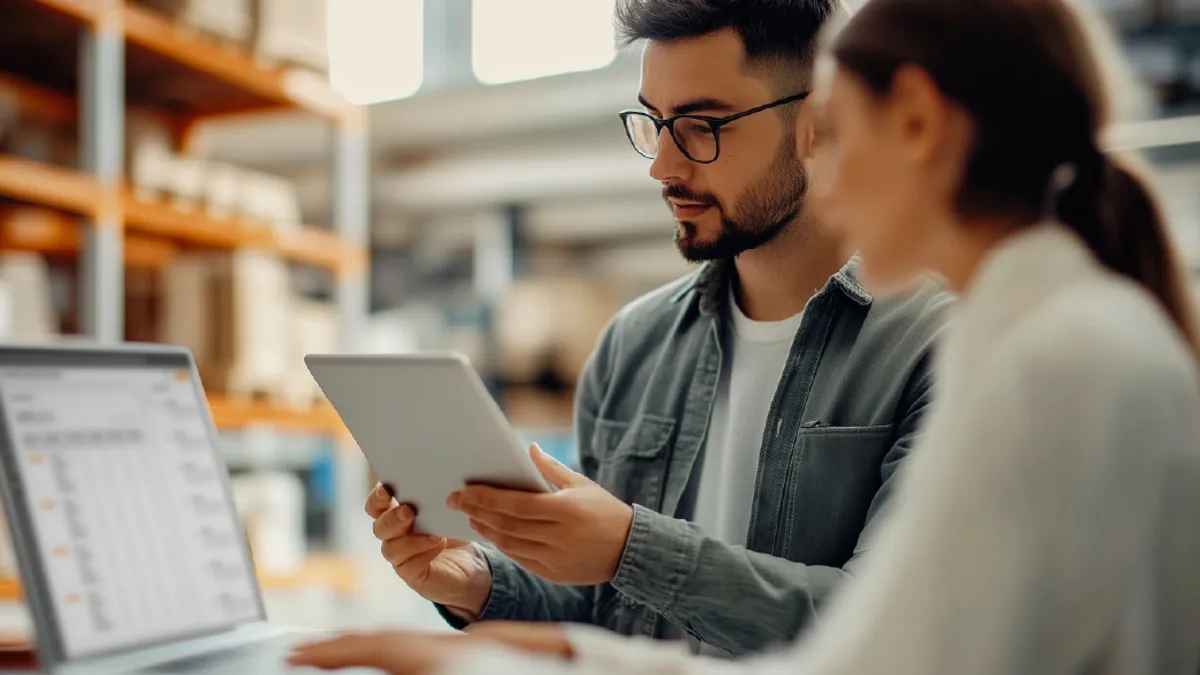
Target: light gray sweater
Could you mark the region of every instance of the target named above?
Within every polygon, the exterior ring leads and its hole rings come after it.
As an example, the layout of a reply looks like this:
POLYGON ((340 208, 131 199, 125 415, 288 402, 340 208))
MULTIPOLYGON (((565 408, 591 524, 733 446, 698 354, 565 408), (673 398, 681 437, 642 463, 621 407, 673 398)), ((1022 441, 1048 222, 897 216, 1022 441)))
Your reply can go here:
POLYGON ((1138 287, 1105 271, 1077 238, 1059 225, 1045 224, 1009 238, 988 257, 959 306, 936 368, 936 399, 922 440, 901 475, 895 501, 859 574, 833 598, 828 614, 795 644, 782 651, 733 663, 687 656, 679 646, 617 637, 593 627, 570 629, 578 657, 574 664, 548 663, 505 652, 470 652, 448 670, 453 673, 600 675, 770 675, 790 673, 817 675, 1197 675, 1200 659, 1200 378, 1194 359, 1158 304, 1138 287))

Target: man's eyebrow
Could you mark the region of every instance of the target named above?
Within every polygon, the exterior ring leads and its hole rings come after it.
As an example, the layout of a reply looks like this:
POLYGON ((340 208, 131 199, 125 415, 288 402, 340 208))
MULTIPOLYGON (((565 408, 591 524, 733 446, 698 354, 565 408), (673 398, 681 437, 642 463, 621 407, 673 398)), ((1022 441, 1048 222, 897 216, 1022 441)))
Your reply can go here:
MULTIPOLYGON (((714 98, 706 97, 693 99, 674 107, 670 112, 674 115, 682 115, 700 112, 731 112, 736 108, 730 103, 714 98)), ((637 99, 641 105, 649 110, 659 110, 639 94, 637 99)))

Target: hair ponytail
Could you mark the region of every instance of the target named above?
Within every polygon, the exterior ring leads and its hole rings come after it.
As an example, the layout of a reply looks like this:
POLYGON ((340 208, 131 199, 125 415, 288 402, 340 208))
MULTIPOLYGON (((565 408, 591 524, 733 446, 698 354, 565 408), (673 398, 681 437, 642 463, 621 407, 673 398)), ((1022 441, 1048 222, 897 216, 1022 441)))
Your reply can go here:
POLYGON ((1138 283, 1157 298, 1187 342, 1196 358, 1200 361, 1200 333, 1196 321, 1196 311, 1185 268, 1172 241, 1158 201, 1144 179, 1126 160, 1095 152, 1093 156, 1079 163, 1076 180, 1062 194, 1057 207, 1057 217, 1080 236, 1104 265, 1138 283))
POLYGON ((1100 34, 1087 31, 1082 16, 1064 0, 870 0, 835 38, 831 50, 838 65, 855 74, 874 94, 887 96, 899 67, 912 64, 926 72, 942 93, 966 110, 974 125, 974 145, 963 171, 955 206, 961 216, 1001 217, 1023 224, 1054 216, 1081 236, 1103 265, 1143 286, 1160 302, 1200 363, 1200 328, 1185 269, 1175 249, 1154 193, 1126 160, 1101 153, 1097 139, 1108 122, 1108 93, 1097 55, 1100 34))

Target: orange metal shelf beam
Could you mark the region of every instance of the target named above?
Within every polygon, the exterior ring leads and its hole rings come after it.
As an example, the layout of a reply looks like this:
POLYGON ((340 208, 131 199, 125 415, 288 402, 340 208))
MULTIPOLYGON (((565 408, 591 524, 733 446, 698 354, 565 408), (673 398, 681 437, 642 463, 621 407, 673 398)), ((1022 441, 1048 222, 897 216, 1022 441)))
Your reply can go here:
POLYGON ((331 588, 338 593, 348 595, 355 593, 360 588, 360 569, 357 561, 351 558, 315 554, 308 557, 298 569, 289 573, 278 573, 262 571, 258 573, 259 583, 265 591, 286 591, 317 587, 331 588))
MULTIPOLYGON (((58 218, 8 219, 0 230, 0 248, 37 252, 47 256, 75 258, 82 247, 82 229, 66 215, 58 218)), ((159 269, 177 255, 178 248, 167 240, 128 233, 123 239, 125 264, 130 267, 152 269, 159 269)))
MULTIPOLYGON (((305 559, 295 571, 287 573, 270 572, 259 570, 257 574, 259 582, 263 589, 269 591, 285 591, 317 587, 331 588, 339 593, 351 594, 359 590, 360 580, 359 566, 356 561, 350 558, 322 555, 312 555, 305 559)), ((13 578, 0 578, 0 602, 23 602, 24 596, 20 581, 13 578)))
POLYGON ((16 601, 23 600, 23 594, 20 583, 17 579, 7 578, 0 578, 0 600, 11 601, 16 601))
POLYGON ((358 261, 351 248, 333 233, 313 227, 301 227, 293 232, 279 232, 270 226, 254 224, 239 220, 216 220, 200 212, 183 211, 167 204, 139 200, 127 195, 124 205, 126 228, 145 234, 175 239, 199 246, 219 248, 239 248, 275 251, 285 258, 338 271, 347 266, 356 266, 358 261))
MULTIPOLYGON (((179 241, 194 246, 231 249, 248 248, 275 251, 289 259, 338 271, 357 270, 365 264, 365 252, 346 244, 334 233, 304 226, 290 232, 280 232, 270 227, 237 220, 216 220, 200 212, 183 211, 168 204, 143 201, 126 192, 122 210, 127 230, 144 235, 179 241)), ((80 172, 51 165, 0 154, 0 194, 33 203, 85 216, 92 216, 102 207, 104 192, 96 182, 80 172)))
POLYGON ((95 23, 99 20, 102 7, 94 0, 35 0, 36 3, 79 21, 87 23, 95 23))
POLYGON ((180 210, 169 204, 139 200, 131 195, 126 195, 124 202, 124 214, 127 229, 158 236, 180 240, 200 246, 219 248, 256 248, 275 249, 273 232, 269 227, 248 225, 238 221, 219 221, 198 212, 180 210))
POLYGON ((0 72, 0 92, 16 100, 20 109, 41 118, 60 123, 73 123, 77 117, 77 107, 73 99, 51 89, 31 83, 6 73, 0 72))
POLYGON ((80 215, 93 216, 100 207, 104 193, 99 184, 82 173, 48 164, 8 156, 0 155, 0 194, 80 215))
POLYGON ((326 404, 317 406, 310 410, 300 411, 262 401, 241 401, 231 400, 221 396, 209 396, 209 405, 215 426, 222 430, 236 430, 257 425, 271 426, 284 431, 303 432, 327 435, 343 435, 348 433, 334 410, 326 404))

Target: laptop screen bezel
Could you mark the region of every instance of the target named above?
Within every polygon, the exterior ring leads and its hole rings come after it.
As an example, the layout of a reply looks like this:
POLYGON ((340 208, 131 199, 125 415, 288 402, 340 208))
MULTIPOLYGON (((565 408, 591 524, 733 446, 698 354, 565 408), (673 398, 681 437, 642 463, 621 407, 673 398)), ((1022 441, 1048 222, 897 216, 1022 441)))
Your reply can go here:
MULTIPOLYGON (((16 556, 23 590, 34 627, 39 659, 44 666, 86 661, 140 651, 183 641, 219 635, 266 620, 265 603, 244 528, 238 527, 237 543, 250 575, 257 608, 255 616, 207 628, 72 656, 67 655, 66 643, 51 595, 50 583, 39 553, 38 534, 33 516, 24 497, 25 488, 18 465, 16 450, 5 415, 3 397, 0 397, 0 477, 7 489, 0 489, 16 556)), ((186 368, 191 374, 192 387, 204 419, 214 458, 221 468, 222 489, 227 508, 237 517, 237 513, 228 471, 220 450, 220 437, 215 427, 191 352, 185 348, 165 345, 127 344, 119 347, 82 345, 26 346, 0 346, 0 367, 15 364, 25 367, 62 367, 74 364, 95 367, 109 366, 152 367, 160 362, 166 367, 186 368)))

